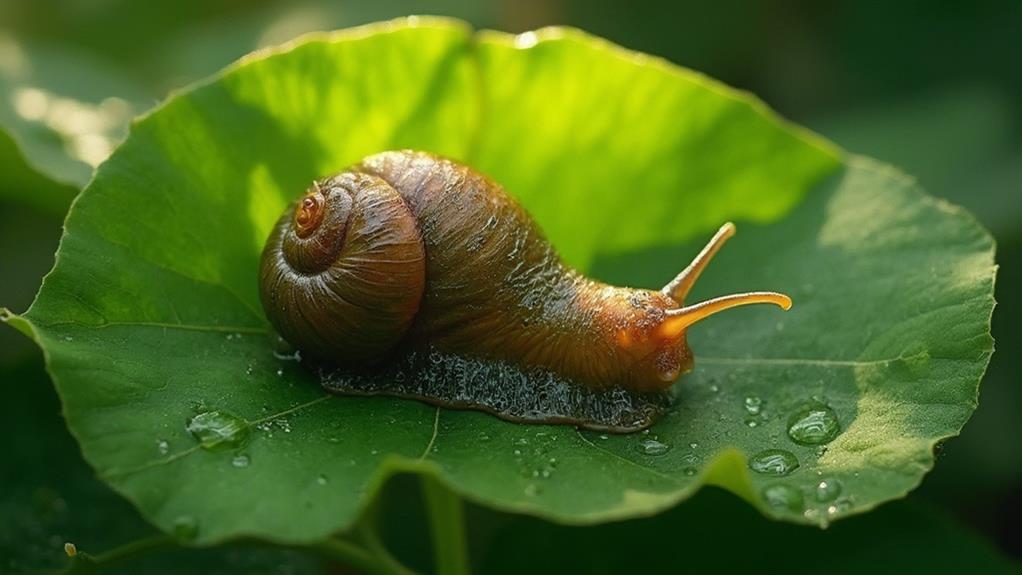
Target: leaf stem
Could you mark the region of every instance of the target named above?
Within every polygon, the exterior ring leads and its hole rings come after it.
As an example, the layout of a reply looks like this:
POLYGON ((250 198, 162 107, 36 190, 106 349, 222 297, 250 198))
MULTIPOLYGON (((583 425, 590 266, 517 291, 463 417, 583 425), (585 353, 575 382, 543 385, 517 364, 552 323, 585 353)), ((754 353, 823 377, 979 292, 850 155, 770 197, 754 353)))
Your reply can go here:
MULTIPOLYGON (((362 535, 366 539, 364 547, 354 542, 338 537, 332 538, 305 546, 297 546, 285 545, 281 547, 304 551, 311 551, 329 559, 338 561, 365 573, 375 575, 412 575, 413 572, 400 563, 384 548, 374 534, 369 537, 362 535)), ((72 557, 69 565, 61 571, 59 575, 81 575, 98 573, 107 568, 118 563, 178 547, 178 540, 172 536, 157 536, 127 543, 105 552, 95 555, 80 553, 72 557)))
POLYGON ((435 478, 424 476, 422 485, 431 532, 436 573, 455 575, 468 575, 470 571, 462 502, 458 496, 443 486, 435 478))
POLYGON ((91 573, 118 563, 153 553, 173 548, 178 546, 178 540, 171 536, 161 535, 129 542, 106 552, 95 555, 84 554, 73 556, 70 564, 59 573, 63 574, 91 573))
POLYGON ((172 536, 162 535, 130 542, 105 552, 93 556, 94 562, 102 566, 108 565, 134 558, 134 557, 160 551, 178 546, 178 540, 172 536))

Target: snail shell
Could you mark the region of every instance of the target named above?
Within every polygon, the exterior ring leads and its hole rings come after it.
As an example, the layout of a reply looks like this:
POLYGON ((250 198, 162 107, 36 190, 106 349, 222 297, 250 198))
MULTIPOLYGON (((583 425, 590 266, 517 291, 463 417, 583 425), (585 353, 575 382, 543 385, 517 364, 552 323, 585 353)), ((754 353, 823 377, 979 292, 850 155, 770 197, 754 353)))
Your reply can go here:
POLYGON ((683 298, 714 253, 735 230, 731 223, 724 226, 691 265, 661 291, 614 287, 588 279, 564 264, 525 210, 498 184, 467 166, 423 152, 399 151, 376 154, 336 175, 317 181, 286 211, 270 235, 261 262, 260 293, 266 314, 279 333, 306 356, 351 369, 378 366, 404 349, 434 349, 453 357, 491 360, 523 370, 539 369, 596 394, 615 388, 646 394, 667 389, 694 362, 684 334, 690 324, 722 309, 750 303, 772 303, 789 308, 788 297, 770 292, 735 294, 684 307, 683 298))
POLYGON ((365 364, 380 361, 398 343, 407 331, 420 307, 426 279, 425 251, 417 222, 399 193, 379 177, 353 172, 345 172, 314 186, 315 191, 302 198, 289 216, 280 219, 264 250, 261 269, 261 295, 267 314, 280 334, 308 354, 348 364, 365 364))

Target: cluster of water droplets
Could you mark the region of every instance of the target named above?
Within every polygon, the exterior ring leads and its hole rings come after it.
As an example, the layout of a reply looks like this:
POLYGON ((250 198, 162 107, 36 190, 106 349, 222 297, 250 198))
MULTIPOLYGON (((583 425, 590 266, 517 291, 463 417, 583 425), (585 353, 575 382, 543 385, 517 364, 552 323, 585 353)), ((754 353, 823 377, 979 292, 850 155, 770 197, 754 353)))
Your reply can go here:
MULTIPOLYGON (((557 474, 561 462, 555 454, 560 431, 555 429, 551 429, 523 435, 511 439, 511 449, 520 475, 525 482, 523 490, 524 494, 530 497, 538 496, 545 492, 547 482, 557 474)), ((484 434, 486 438, 484 441, 489 441, 489 436, 484 434)))
MULTIPOLYGON (((736 396, 720 392, 744 376, 739 368, 730 372, 723 383, 716 377, 711 376, 700 382, 708 404, 722 406, 719 416, 720 422, 735 421, 735 408, 740 413, 736 421, 746 429, 740 436, 761 437, 767 444, 748 458, 748 467, 755 475, 767 481, 759 493, 767 506, 778 512, 798 514, 811 521, 825 524, 835 516, 851 509, 853 500, 839 479, 818 471, 808 483, 797 472, 804 467, 801 453, 805 451, 805 457, 818 460, 826 455, 828 445, 842 432, 838 415, 825 398, 814 396, 792 407, 781 407, 754 394, 736 396)), ((647 436, 639 440, 638 451, 647 454, 665 453, 670 448, 658 438, 647 436)), ((925 354, 911 354, 911 359, 917 361, 925 354)), ((899 365, 909 363, 899 358, 899 365)))

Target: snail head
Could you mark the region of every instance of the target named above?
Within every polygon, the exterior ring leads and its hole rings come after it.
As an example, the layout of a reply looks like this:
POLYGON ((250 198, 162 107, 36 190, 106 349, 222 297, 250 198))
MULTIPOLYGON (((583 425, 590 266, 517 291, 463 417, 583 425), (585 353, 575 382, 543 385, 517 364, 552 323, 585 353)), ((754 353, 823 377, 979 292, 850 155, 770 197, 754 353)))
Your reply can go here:
POLYGON ((691 370, 694 360, 686 338, 687 327, 718 312, 738 306, 762 303, 774 304, 785 310, 790 309, 792 302, 788 296, 774 292, 751 292, 727 295, 689 305, 684 305, 684 300, 702 272, 719 249, 735 232, 735 225, 729 222, 723 225, 691 263, 659 292, 650 291, 633 293, 630 303, 631 310, 616 335, 616 345, 633 359, 629 376, 639 381, 639 387, 647 391, 667 388, 683 373, 691 370))

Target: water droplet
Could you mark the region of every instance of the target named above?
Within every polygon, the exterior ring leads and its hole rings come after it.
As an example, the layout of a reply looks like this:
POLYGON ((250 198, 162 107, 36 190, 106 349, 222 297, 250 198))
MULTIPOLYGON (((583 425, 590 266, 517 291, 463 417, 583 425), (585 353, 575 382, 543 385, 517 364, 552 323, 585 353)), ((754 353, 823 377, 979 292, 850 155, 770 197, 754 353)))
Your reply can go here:
POLYGON ((161 439, 156 441, 158 451, 160 455, 167 455, 170 449, 169 444, 166 440, 161 439))
POLYGON ((797 457, 792 453, 784 450, 776 449, 768 449, 759 452, 752 457, 749 462, 749 466, 752 470, 762 474, 769 475, 782 476, 787 475, 800 466, 797 457))
POLYGON ((284 373, 283 370, 284 369, 279 368, 276 370, 276 374, 278 377, 282 377, 284 373))
POLYGON ((69 342, 73 341, 73 337, 71 336, 64 336, 64 339, 69 342))
POLYGON ((173 535, 178 539, 184 541, 191 541, 198 535, 198 523, 192 516, 179 516, 174 520, 172 530, 173 535))
POLYGON ((486 442, 490 441, 491 437, 485 432, 480 432, 478 436, 478 440, 482 442, 486 442))
POLYGON ((821 503, 826 503, 834 500, 842 493, 842 485, 835 479, 821 480, 815 487, 814 494, 816 500, 821 503))
POLYGON ((692 442, 688 444, 691 449, 695 449, 698 448, 698 443, 694 442, 692 442))
POLYGON ((379 450, 377 449, 372 449, 370 453, 372 454, 370 455, 377 455, 379 454, 379 450))
POLYGON ((744 407, 747 413, 751 415, 758 415, 761 410, 763 402, 761 398, 754 396, 750 396, 745 398, 744 403, 744 407))
POLYGON ((515 449, 513 452, 515 456, 520 456, 522 452, 519 449, 515 449))
POLYGON ((512 441, 514 445, 523 446, 528 445, 528 439, 524 438, 518 438, 512 441))
POLYGON ((531 483, 524 488, 524 493, 529 496, 534 496, 538 495, 541 491, 540 487, 537 484, 531 483))
POLYGON ((803 445, 818 445, 828 443, 834 439, 840 431, 840 426, 835 412, 829 407, 825 405, 814 405, 796 413, 788 420, 788 436, 796 443, 803 445))
POLYGON ((714 384, 709 387, 710 391, 714 393, 718 393, 720 391, 720 387, 718 385, 714 384))
POLYGON ((233 467, 238 468, 244 468, 249 466, 250 462, 250 457, 246 454, 238 454, 232 458, 231 463, 233 467))
POLYGON ((762 492, 762 497, 770 507, 780 510, 787 510, 798 513, 803 511, 804 505, 804 499, 800 490, 791 486, 783 484, 777 484, 765 487, 762 492))
POLYGON ((602 434, 600 436, 599 434, 599 439, 603 440, 607 440, 609 438, 608 435, 602 434))
POLYGON ((693 467, 687 467, 683 469, 683 471, 684 475, 688 476, 692 476, 696 475, 697 471, 697 469, 693 467))
POLYGON ((316 480, 318 485, 327 485, 328 481, 328 478, 324 475, 319 475, 316 480))
POLYGON ((199 442, 204 449, 215 451, 220 450, 237 448, 244 444, 250 432, 249 422, 226 411, 208 411, 192 417, 187 424, 187 429, 199 442))
POLYGON ((756 428, 759 424, 758 420, 750 417, 745 420, 745 425, 746 425, 751 428, 756 428))
POLYGON ((671 449, 671 445, 660 441, 654 438, 648 438, 641 440, 637 447, 638 451, 646 455, 656 456, 665 454, 671 449))

